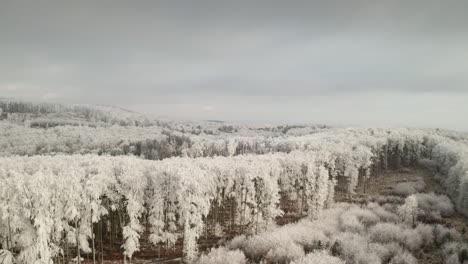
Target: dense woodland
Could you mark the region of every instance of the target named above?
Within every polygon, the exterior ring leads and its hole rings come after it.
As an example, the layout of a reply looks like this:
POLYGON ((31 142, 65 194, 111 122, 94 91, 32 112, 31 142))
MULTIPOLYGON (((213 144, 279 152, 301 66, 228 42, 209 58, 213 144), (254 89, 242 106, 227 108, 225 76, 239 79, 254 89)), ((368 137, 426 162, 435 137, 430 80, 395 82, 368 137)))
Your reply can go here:
MULTIPOLYGON (((399 208, 402 224, 395 227, 383 220, 387 209, 371 205, 361 209, 348 205, 335 205, 335 192, 339 189, 351 198, 358 187, 366 191, 378 177, 384 177, 385 171, 431 164, 435 178, 447 191, 457 211, 468 216, 468 138, 465 133, 429 129, 331 128, 320 126, 249 128, 242 126, 227 128, 225 124, 184 124, 164 122, 134 114, 119 118, 117 114, 96 107, 37 104, 3 100, 0 104, 3 119, 0 124, 0 260, 4 263, 68 263, 73 260, 80 264, 83 255, 88 255, 94 263, 102 262, 111 251, 120 251, 123 261, 129 262, 142 245, 151 244, 155 252, 167 252, 181 244, 184 262, 221 263, 223 259, 271 263, 343 263, 339 258, 329 255, 330 250, 345 252, 346 244, 321 246, 322 251, 310 251, 311 255, 278 259, 282 252, 258 251, 248 253, 246 248, 278 235, 269 228, 280 217, 288 215, 309 222, 308 233, 318 232, 314 225, 323 226, 324 214, 337 219, 343 214, 351 212, 361 215, 380 212, 380 218, 357 232, 388 232, 388 228, 406 230, 405 224, 414 225, 421 234, 429 229, 413 222, 414 207, 426 199, 409 196, 399 208), (219 248, 200 258, 200 240, 207 236, 231 238, 237 236, 227 248, 219 248), (73 124, 60 122, 65 114, 81 118, 73 124), (54 125, 38 125, 37 119, 54 125), (54 118, 53 113, 60 113, 60 118, 54 118)), ((340 233, 348 241, 359 243, 359 238, 340 233)), ((399 251, 411 255, 411 243, 399 251)), ((353 263, 384 263, 360 261, 353 254, 353 263)), ((335 229, 353 228, 337 222, 335 229)), ((447 255, 461 254, 461 247, 447 255)), ((437 231, 451 233, 441 226, 437 231)), ((288 245, 284 252, 295 252, 288 245)), ((412 263, 396 260, 390 263, 412 263)), ((351 213, 345 218, 353 219, 351 213)))

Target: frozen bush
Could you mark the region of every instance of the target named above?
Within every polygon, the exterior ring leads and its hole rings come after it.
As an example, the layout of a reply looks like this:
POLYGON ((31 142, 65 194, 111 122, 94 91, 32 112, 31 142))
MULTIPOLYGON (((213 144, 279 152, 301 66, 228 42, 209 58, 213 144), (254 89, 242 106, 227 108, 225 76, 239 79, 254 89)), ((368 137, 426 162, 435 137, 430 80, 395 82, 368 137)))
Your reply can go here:
POLYGON ((281 243, 281 240, 276 241, 266 240, 266 239, 262 237, 257 235, 250 238, 245 241, 245 243, 241 244, 241 248, 244 252, 247 257, 255 261, 259 261, 267 254, 270 249, 275 247, 276 245, 281 243))
POLYGON ((402 241, 403 236, 403 232, 401 227, 395 224, 389 223, 378 223, 378 224, 370 228, 368 233, 372 242, 378 242, 383 244, 402 241))
POLYGON ((338 204, 326 210, 320 219, 312 221, 307 218, 295 224, 291 224, 278 228, 273 229, 259 235, 248 238, 241 236, 235 238, 226 245, 229 249, 241 249, 247 257, 252 260, 257 262, 266 258, 267 253, 269 259, 279 258, 282 254, 287 257, 287 251, 290 246, 293 250, 302 249, 300 255, 317 250, 329 248, 331 243, 329 238, 339 231, 338 225, 338 219, 342 212, 352 206, 348 204, 338 204))
POLYGON ((396 204, 388 203, 386 203, 382 205, 382 208, 385 210, 392 212, 396 212, 396 204))
POLYGON ((392 258, 403 250, 399 244, 397 243, 379 244, 381 243, 370 243, 369 246, 370 246, 370 250, 376 254, 380 259, 382 263, 388 263, 392 258))
POLYGON ((378 256, 380 260, 387 259, 390 254, 389 250, 385 245, 378 243, 369 243, 369 249, 373 252, 378 256))
POLYGON ((219 247, 221 248, 213 249, 206 255, 202 255, 196 263, 199 264, 223 264, 227 263, 234 264, 243 264, 247 263, 247 261, 243 252, 239 250, 231 251, 223 247, 219 247))
POLYGON ((410 253, 406 251, 403 251, 393 257, 389 263, 390 264, 416 264, 418 263, 416 258, 410 253))
POLYGON ((232 250, 235 249, 242 249, 244 244, 246 243, 246 237, 245 235, 241 235, 233 238, 227 245, 228 248, 232 250))
POLYGON ((422 243, 422 245, 426 246, 430 245, 434 243, 434 229, 432 226, 424 224, 418 224, 415 230, 419 235, 421 239, 422 243))
POLYGON ((435 242, 439 245, 441 245, 446 243, 452 241, 456 242, 461 241, 461 236, 459 232, 454 229, 451 229, 441 225, 436 225, 434 228, 434 234, 435 242))
POLYGON ((414 225, 415 223, 418 211, 418 201, 415 195, 410 195, 405 199, 405 203, 398 208, 398 213, 401 219, 405 224, 410 225, 414 225))
POLYGON ((10 251, 6 250, 0 249, 0 263, 5 264, 12 264, 14 263, 14 259, 13 255, 10 251))
POLYGON ((445 263, 446 264, 463 264, 459 261, 459 257, 456 253, 452 253, 454 254, 449 255, 446 260, 445 263))
POLYGON ((376 203, 369 203, 367 206, 372 212, 380 218, 380 221, 387 222, 395 222, 399 221, 399 217, 397 215, 390 212, 386 210, 378 204, 376 203))
POLYGON ((214 235, 217 237, 223 237, 225 234, 222 226, 218 223, 217 222, 214 228, 214 235))
POLYGON ((466 243, 454 242, 449 242, 443 245, 443 252, 447 259, 451 259, 450 261, 453 263, 464 263, 466 260, 468 263, 468 246, 466 243), (455 257, 452 256, 456 256, 458 262, 455 262, 455 257))
POLYGON ((370 210, 364 209, 357 207, 353 207, 346 211, 340 215, 340 224, 342 229, 346 231, 357 232, 361 232, 364 230, 364 226, 370 226, 380 221, 379 217, 370 210))
POLYGON ((381 264, 380 259, 376 253, 371 251, 371 248, 368 243, 367 238, 354 233, 341 233, 337 235, 337 240, 340 244, 340 250, 337 254, 348 264, 381 264))
POLYGON ((457 253, 460 250, 461 244, 457 242, 448 242, 443 245, 443 250, 445 255, 449 255, 453 253, 457 253))
POLYGON ((317 251, 312 253, 308 254, 304 257, 298 260, 291 262, 291 264, 345 264, 345 262, 337 257, 332 256, 326 251, 317 251))
POLYGON ((413 229, 403 229, 402 234, 402 241, 400 241, 405 247, 413 252, 415 252, 420 249, 423 245, 423 240, 417 231, 413 229))
POLYGON ((428 215, 432 212, 436 212, 440 213, 440 215, 445 217, 450 216, 454 213, 454 208, 452 203, 450 199, 445 195, 437 195, 433 193, 418 193, 416 195, 418 202, 418 206, 421 211, 428 215))
MULTIPOLYGON (((301 263, 314 260, 316 253, 321 252, 321 257, 325 259, 331 255, 338 261, 340 259, 348 264, 380 264, 384 263, 403 264, 413 264, 415 260, 413 255, 420 254, 423 247, 431 246, 435 243, 446 250, 444 256, 448 257, 452 254, 462 255, 462 248, 456 243, 452 244, 448 242, 461 242, 461 236, 458 232, 441 225, 433 226, 425 224, 419 224, 413 228, 409 225, 403 225, 399 218, 395 213, 385 210, 385 205, 381 206, 376 203, 370 203, 361 208, 355 205, 345 204, 338 204, 329 209, 325 210, 320 218, 316 220, 305 219, 296 223, 273 229, 261 234, 247 238, 243 236, 237 237, 227 244, 228 249, 240 249, 252 263, 301 263)), ((388 204, 396 211, 395 205, 388 204)))
POLYGON ((418 216, 421 221, 424 221, 430 223, 440 222, 442 219, 442 217, 439 211, 420 211, 419 215, 418 216))
POLYGON ((288 257, 288 251, 291 251, 293 255, 297 254, 301 255, 299 257, 303 256, 305 254, 302 248, 293 242, 289 236, 281 231, 281 229, 278 229, 273 232, 265 233, 261 235, 257 235, 245 240, 245 242, 240 244, 240 249, 244 251, 245 255, 252 260, 257 262, 264 258, 268 253, 270 258, 272 259, 276 257, 279 259, 285 254, 284 258, 288 257))
POLYGON ((421 248, 425 241, 425 239, 431 239, 427 237, 423 238, 420 233, 416 229, 406 228, 390 223, 380 223, 369 229, 369 236, 372 242, 376 242, 386 244, 394 242, 399 243, 407 248, 412 251, 416 251, 421 248))
POLYGON ((303 247, 306 253, 322 249, 328 244, 330 243, 330 238, 325 235, 323 231, 315 229, 303 227, 304 226, 296 226, 298 227, 287 229, 287 233, 294 242, 303 247))
POLYGON ((265 257, 266 262, 269 263, 282 264, 286 264, 303 257, 305 254, 303 248, 292 242, 288 242, 280 245, 269 250, 265 257))
POLYGON ((340 216, 341 223, 340 226, 343 232, 353 232, 360 233, 364 230, 364 226, 355 215, 349 215, 343 214, 345 215, 340 216))

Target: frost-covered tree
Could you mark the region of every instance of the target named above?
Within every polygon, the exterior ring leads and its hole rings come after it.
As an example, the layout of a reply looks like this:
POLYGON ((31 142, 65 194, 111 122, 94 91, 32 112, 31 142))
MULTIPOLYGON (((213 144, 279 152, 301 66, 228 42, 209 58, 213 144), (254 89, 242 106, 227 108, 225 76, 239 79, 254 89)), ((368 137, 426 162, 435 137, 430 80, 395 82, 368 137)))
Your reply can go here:
POLYGON ((13 255, 10 251, 6 250, 2 250, 4 249, 0 250, 0 263, 5 264, 14 264, 14 257, 13 255))
MULTIPOLYGON (((259 233, 285 211, 302 216, 306 213, 313 219, 318 219, 326 206, 332 207, 336 182, 346 179, 345 193, 354 193, 360 183, 368 185, 377 168, 383 167, 382 154, 388 147, 388 161, 393 165, 399 159, 403 165, 408 165, 414 159, 427 155, 438 171, 437 178, 447 189, 460 210, 466 213, 467 165, 466 146, 437 132, 400 129, 341 129, 310 135, 287 137, 249 136, 241 137, 201 135, 186 138, 182 132, 161 134, 163 141, 143 139, 149 130, 111 128, 106 132, 84 128, 81 137, 79 130, 63 127, 42 132, 1 124, 0 155, 14 149, 13 153, 27 156, 0 157, 0 241, 3 250, 13 253, 16 263, 47 263, 56 258, 64 258, 65 262, 84 253, 102 254, 102 241, 114 242, 123 238, 122 250, 127 260, 139 249, 142 236, 148 234, 150 242, 161 247, 171 247, 180 239, 184 239, 184 252, 187 259, 196 259, 198 239, 217 229, 248 234, 259 233), (122 152, 115 150, 115 140, 127 132, 142 140, 136 144, 127 138, 118 144, 122 152), (116 156, 124 153, 142 157, 120 156, 111 157, 105 155, 110 148, 116 156), (59 153, 89 153, 91 149, 97 154, 64 155, 59 153), (50 153, 54 155, 29 156, 37 153, 50 153), (15 132, 25 132, 25 136, 15 137, 15 132), (56 141, 51 148, 47 140, 56 141), (94 244, 99 238, 101 245, 94 244), (41 141, 42 135, 49 139, 41 141)), ((448 212, 450 208, 427 198, 427 204, 448 212)), ((413 205, 408 200, 402 210, 405 220, 413 205)), ((360 216, 353 215, 354 227, 365 227, 360 216)), ((271 251, 270 257, 282 256, 283 251, 271 251)), ((393 214, 384 214, 391 220, 393 214)))
POLYGON ((291 264, 311 264, 309 263, 318 264, 345 264, 345 261, 344 261, 337 257, 333 256, 330 255, 329 252, 323 251, 317 251, 319 252, 315 252, 308 254, 304 257, 298 260, 291 262, 291 264))
POLYGON ((418 211, 418 201, 416 195, 410 195, 405 199, 405 203, 398 208, 398 212, 403 222, 410 225, 415 225, 416 220, 418 211))
POLYGON ((328 170, 322 166, 317 168, 315 175, 315 186, 313 186, 313 193, 311 196, 309 203, 309 216, 315 219, 319 216, 325 205, 325 203, 328 197, 329 185, 329 177, 328 170))
POLYGON ((196 263, 199 264, 223 264, 227 263, 234 264, 246 264, 247 260, 243 252, 239 250, 231 251, 223 247, 221 247, 216 249, 212 249, 207 255, 203 255, 198 259, 196 263))

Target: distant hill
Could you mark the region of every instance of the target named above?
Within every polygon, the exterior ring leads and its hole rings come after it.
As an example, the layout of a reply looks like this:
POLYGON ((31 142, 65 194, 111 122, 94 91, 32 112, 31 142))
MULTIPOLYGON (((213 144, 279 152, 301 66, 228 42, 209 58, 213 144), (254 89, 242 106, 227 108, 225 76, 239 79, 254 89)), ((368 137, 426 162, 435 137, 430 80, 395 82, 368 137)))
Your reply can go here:
POLYGON ((126 126, 130 125, 139 126, 147 126, 158 125, 160 122, 154 118, 128 110, 112 106, 74 105, 69 105, 57 103, 34 102, 8 98, 0 98, 0 118, 18 122, 25 122, 29 123, 31 127, 52 127, 62 125, 69 125, 76 126, 80 125, 89 126, 102 126, 117 125, 126 126))
POLYGON ((57 103, 27 101, 13 98, 4 98, 0 97, 0 120, 8 121, 12 123, 25 125, 32 128, 48 128, 60 126, 76 126, 99 127, 119 126, 150 127, 158 127, 167 131, 178 132, 185 134, 201 135, 203 134, 210 135, 253 136, 297 136, 317 133, 324 130, 329 130, 329 126, 312 124, 304 125, 249 125, 219 120, 206 120, 202 121, 188 120, 169 120, 153 116, 143 114, 119 107, 102 105, 67 104, 57 103))

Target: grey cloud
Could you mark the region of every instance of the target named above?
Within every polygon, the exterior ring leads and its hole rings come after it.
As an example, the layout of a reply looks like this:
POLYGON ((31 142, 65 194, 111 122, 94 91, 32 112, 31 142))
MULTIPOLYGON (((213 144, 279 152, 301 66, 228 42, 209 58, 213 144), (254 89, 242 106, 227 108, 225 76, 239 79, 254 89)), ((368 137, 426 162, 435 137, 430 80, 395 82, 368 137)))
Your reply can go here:
MULTIPOLYGON (((209 109, 212 101, 223 104, 215 106, 219 113, 225 112, 227 118, 242 119, 246 114, 239 111, 237 115, 223 106, 251 102, 251 106, 243 105, 261 119, 275 118, 288 119, 288 115, 268 114, 254 105, 255 100, 270 98, 271 104, 259 103, 267 108, 281 108, 293 115, 297 98, 311 98, 325 96, 330 103, 336 98, 352 97, 358 100, 371 95, 390 94, 401 96, 429 96, 432 100, 438 96, 462 97, 468 95, 468 31, 467 0, 440 1, 431 0, 389 1, 354 0, 342 1, 265 1, 203 1, 8 1, 0 2, 0 94, 32 99, 37 98, 77 103, 125 104, 148 110, 148 105, 153 105, 154 112, 171 113, 170 108, 176 105, 192 106, 198 109, 209 109)), ((174 115, 195 118, 205 118, 210 111, 194 111, 187 113, 181 112, 174 115)), ((299 104, 305 112, 309 104, 299 104)))

